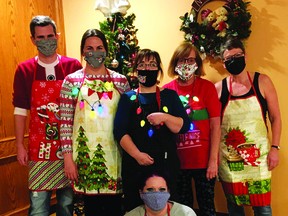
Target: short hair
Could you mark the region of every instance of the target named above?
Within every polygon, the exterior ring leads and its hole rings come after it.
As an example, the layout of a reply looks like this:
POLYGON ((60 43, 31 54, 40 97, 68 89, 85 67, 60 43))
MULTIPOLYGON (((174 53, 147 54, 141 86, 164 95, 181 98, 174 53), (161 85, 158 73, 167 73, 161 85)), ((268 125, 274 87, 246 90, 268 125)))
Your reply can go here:
POLYGON ((162 62, 160 56, 158 52, 150 49, 143 49, 139 51, 138 52, 136 56, 135 61, 135 62, 133 66, 133 71, 137 71, 137 67, 139 63, 143 61, 143 59, 146 59, 155 58, 158 67, 160 72, 160 81, 163 77, 163 75, 162 62))
POLYGON ((143 191, 144 188, 148 179, 152 177, 161 177, 165 180, 167 187, 168 191, 170 188, 170 183, 168 171, 161 170, 157 169, 146 169, 141 172, 138 177, 138 189, 142 191, 143 191))
POLYGON ((241 40, 235 37, 229 37, 225 42, 221 44, 220 49, 220 55, 223 60, 223 55, 226 50, 228 50, 240 48, 243 52, 245 55, 245 49, 244 45, 241 40))
POLYGON ((51 25, 53 28, 53 30, 56 36, 56 25, 54 21, 55 20, 52 20, 49 16, 39 15, 34 17, 33 17, 30 23, 30 32, 32 37, 34 38, 35 36, 35 27, 38 26, 44 27, 45 26, 51 25))
POLYGON ((185 58, 189 56, 191 51, 194 50, 196 56, 195 61, 198 67, 196 71, 195 70, 195 75, 200 76, 204 76, 205 74, 203 67, 203 63, 202 59, 198 50, 191 42, 185 41, 184 41, 176 48, 170 60, 170 62, 168 68, 168 76, 172 78, 173 78, 179 74, 175 71, 175 67, 176 67, 179 60, 180 59, 185 58))
POLYGON ((96 29, 89 29, 87 30, 86 30, 82 37, 81 41, 80 50, 81 55, 83 55, 84 51, 85 41, 86 43, 87 38, 92 37, 98 37, 102 42, 105 49, 108 55, 108 44, 105 36, 100 30, 96 29))

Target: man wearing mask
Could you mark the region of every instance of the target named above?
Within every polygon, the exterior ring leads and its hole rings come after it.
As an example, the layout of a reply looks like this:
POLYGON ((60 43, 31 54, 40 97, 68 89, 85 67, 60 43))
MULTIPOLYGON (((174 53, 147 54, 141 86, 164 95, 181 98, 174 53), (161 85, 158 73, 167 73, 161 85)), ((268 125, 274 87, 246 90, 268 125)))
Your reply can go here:
POLYGON ((31 40, 38 50, 38 55, 19 64, 16 70, 14 80, 14 90, 13 97, 15 128, 17 152, 17 158, 20 165, 28 166, 29 170, 29 178, 28 183, 30 198, 30 204, 29 215, 50 215, 50 210, 49 208, 52 191, 56 189, 57 203, 56 214, 65 216, 73 214, 73 191, 70 186, 70 182, 65 176, 63 158, 60 146, 59 125, 59 96, 62 83, 65 76, 83 67, 78 60, 62 56, 56 53, 58 39, 59 35, 56 31, 56 24, 49 16, 34 16, 30 23, 31 40), (28 111, 30 109, 29 136, 29 140, 27 150, 24 144, 24 138, 25 128, 28 111))

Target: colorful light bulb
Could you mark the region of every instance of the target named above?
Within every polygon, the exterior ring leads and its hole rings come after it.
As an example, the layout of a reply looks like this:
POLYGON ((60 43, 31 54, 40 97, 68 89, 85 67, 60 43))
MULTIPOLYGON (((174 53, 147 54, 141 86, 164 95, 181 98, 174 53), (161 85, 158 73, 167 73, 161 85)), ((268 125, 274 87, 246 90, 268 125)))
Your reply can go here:
POLYGON ((81 100, 79 104, 80 109, 83 109, 84 107, 84 100, 81 100))
POLYGON ((194 130, 194 124, 192 123, 190 123, 190 131, 194 130))
POLYGON ((136 111, 137 115, 141 114, 142 110, 143 109, 139 106, 136 111))
POLYGON ((152 128, 152 126, 148 131, 148 136, 151 137, 153 136, 154 132, 152 128))
POLYGON ((97 110, 99 114, 102 114, 103 110, 103 105, 102 107, 101 103, 99 103, 97 110))

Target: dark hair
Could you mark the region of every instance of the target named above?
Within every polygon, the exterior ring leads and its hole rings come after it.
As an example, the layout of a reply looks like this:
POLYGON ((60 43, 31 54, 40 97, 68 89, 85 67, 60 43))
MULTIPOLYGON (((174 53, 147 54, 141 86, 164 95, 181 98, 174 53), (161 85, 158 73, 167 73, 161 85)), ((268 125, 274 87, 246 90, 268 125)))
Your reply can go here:
POLYGON ((155 58, 156 61, 160 72, 160 81, 163 77, 163 75, 162 62, 160 56, 158 52, 150 49, 141 49, 137 54, 135 60, 135 64, 133 66, 133 71, 137 71, 137 67, 139 63, 140 63, 145 59, 155 58))
POLYGON ((223 60, 223 55, 226 50, 237 49, 235 48, 240 48, 243 52, 245 55, 245 49, 244 45, 241 40, 238 39, 234 37, 232 37, 228 38, 222 45, 221 43, 220 50, 220 55, 223 60))
POLYGON ((179 74, 176 72, 175 71, 175 67, 176 67, 179 60, 180 59, 185 58, 189 56, 191 51, 194 50, 196 56, 195 60, 198 67, 199 68, 195 71, 195 75, 200 76, 204 76, 205 74, 203 67, 203 64, 202 59, 197 48, 190 42, 184 41, 176 48, 170 60, 170 62, 168 68, 168 75, 173 78, 179 74))
POLYGON ((169 188, 170 183, 168 171, 158 170, 152 169, 154 170, 149 169, 144 171, 139 174, 139 178, 138 183, 139 181, 138 188, 138 189, 142 191, 145 186, 148 179, 155 176, 160 177, 161 177, 166 181, 167 189, 169 190, 170 186, 169 188))
POLYGON ((40 15, 33 17, 30 23, 30 32, 32 37, 34 38, 35 36, 35 27, 38 26, 44 27, 45 26, 51 25, 53 28, 53 30, 56 36, 56 25, 54 21, 48 16, 40 15))
POLYGON ((108 55, 108 44, 105 36, 100 30, 96 29, 88 29, 83 35, 81 40, 80 51, 81 55, 83 55, 84 46, 87 38, 92 37, 96 37, 100 38, 107 53, 108 55))

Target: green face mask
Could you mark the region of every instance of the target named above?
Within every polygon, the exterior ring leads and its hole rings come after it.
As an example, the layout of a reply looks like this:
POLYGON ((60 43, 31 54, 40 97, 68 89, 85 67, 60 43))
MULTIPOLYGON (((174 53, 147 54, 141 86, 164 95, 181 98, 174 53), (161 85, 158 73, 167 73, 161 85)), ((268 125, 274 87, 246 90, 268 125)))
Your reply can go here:
POLYGON ((57 39, 44 39, 40 40, 37 40, 35 41, 38 51, 42 53, 43 55, 47 56, 47 57, 52 55, 56 52, 57 46, 57 39))
POLYGON ((88 64, 94 68, 97 68, 101 66, 101 65, 105 60, 106 56, 106 52, 100 51, 88 51, 90 52, 85 52, 84 55, 85 55, 84 59, 88 64))

